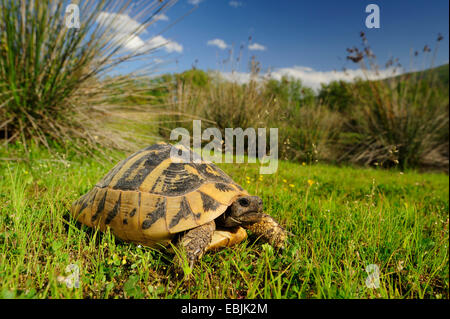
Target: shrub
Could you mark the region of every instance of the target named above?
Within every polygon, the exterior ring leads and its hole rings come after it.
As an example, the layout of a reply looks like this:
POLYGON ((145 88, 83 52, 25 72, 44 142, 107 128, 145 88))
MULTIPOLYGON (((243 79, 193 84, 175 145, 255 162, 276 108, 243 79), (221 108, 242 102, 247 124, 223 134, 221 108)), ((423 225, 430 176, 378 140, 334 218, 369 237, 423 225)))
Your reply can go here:
POLYGON ((318 104, 315 102, 301 107, 287 106, 287 111, 286 121, 280 123, 281 138, 282 145, 280 148, 280 158, 310 163, 313 163, 320 160, 329 161, 335 161, 339 150, 337 144, 343 123, 343 117, 337 112, 329 109, 327 106, 318 104))
MULTIPOLYGON (((66 1, 45 0, 33 1, 0 0, 0 128, 6 144, 20 138, 26 143, 27 139, 31 138, 48 147, 54 142, 64 145, 71 145, 79 149, 87 143, 92 146, 97 144, 99 135, 108 138, 107 134, 102 134, 101 130, 96 129, 98 123, 93 122, 91 103, 101 98, 108 89, 110 82, 99 80, 117 65, 154 52, 155 48, 144 48, 131 53, 124 50, 126 43, 136 37, 150 24, 154 21, 154 16, 169 7, 173 2, 133 3, 129 1, 79 1, 80 28, 66 28, 66 1), (145 17, 144 21, 134 26, 125 19, 125 13, 131 18, 145 17), (133 5, 140 10, 131 10, 133 5)), ((124 83, 115 77, 114 89, 129 82, 125 77, 124 83)))
MULTIPOLYGON (((370 81, 367 75, 367 80, 363 82, 356 82, 352 84, 353 104, 351 108, 352 112, 349 130, 352 134, 351 144, 343 142, 346 152, 342 158, 358 163, 405 167, 418 165, 448 167, 448 147, 449 115, 448 92, 436 79, 436 73, 430 72, 419 72, 394 77, 384 80, 370 81)), ((361 58, 357 61, 365 71, 371 70, 376 72, 378 68, 375 62, 375 57, 371 52, 364 34, 362 34, 364 48, 353 53, 361 58)), ((424 50, 424 54, 428 54, 429 50, 424 50)))
POLYGON ((164 136, 168 136, 169 131, 173 128, 179 126, 192 129, 192 119, 199 119, 220 129, 224 137, 224 128, 231 128, 266 127, 270 119, 276 116, 276 110, 277 104, 274 99, 266 96, 263 92, 264 86, 254 79, 245 84, 241 84, 223 79, 220 75, 211 73, 208 77, 208 81, 200 86, 185 79, 190 79, 190 77, 179 76, 175 82, 167 101, 167 109, 161 112, 160 119, 161 127, 161 132, 164 136))

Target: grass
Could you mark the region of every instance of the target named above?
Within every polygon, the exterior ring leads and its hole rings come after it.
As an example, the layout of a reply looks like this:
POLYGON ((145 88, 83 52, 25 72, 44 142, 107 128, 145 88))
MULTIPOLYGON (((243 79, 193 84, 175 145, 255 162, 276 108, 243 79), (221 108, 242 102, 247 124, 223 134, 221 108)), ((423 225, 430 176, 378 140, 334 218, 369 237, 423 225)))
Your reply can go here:
POLYGON ((305 165, 281 161, 277 174, 260 176, 258 166, 253 164, 224 164, 220 166, 250 193, 261 196, 265 204, 265 211, 273 216, 292 233, 287 249, 281 254, 251 238, 233 248, 206 254, 203 259, 194 269, 191 281, 175 278, 173 274, 172 255, 121 241, 115 238, 109 233, 99 233, 78 224, 69 217, 68 209, 73 201, 90 189, 115 163, 76 156, 63 159, 57 158, 42 147, 31 147, 28 156, 24 156, 23 146, 18 145, 2 151, 0 157, 24 159, 20 161, 0 161, 0 297, 7 298, 266 298, 449 298, 449 209, 448 205, 449 179, 446 174, 368 168, 338 167, 321 164, 305 165), (70 264, 76 264, 79 270, 80 288, 69 288, 58 281, 58 276, 67 276, 65 269, 70 264), (380 288, 368 289, 365 284, 368 274, 365 267, 375 263, 380 269, 380 288))

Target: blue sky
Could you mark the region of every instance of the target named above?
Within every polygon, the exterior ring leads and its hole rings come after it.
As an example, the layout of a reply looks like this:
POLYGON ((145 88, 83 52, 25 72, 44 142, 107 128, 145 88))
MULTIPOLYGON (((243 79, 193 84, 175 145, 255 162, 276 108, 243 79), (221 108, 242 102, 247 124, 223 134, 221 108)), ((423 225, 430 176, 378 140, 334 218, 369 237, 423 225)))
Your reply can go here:
MULTIPOLYGON (((199 69, 219 70, 225 73, 235 69, 245 75, 250 57, 254 55, 261 64, 263 73, 269 71, 288 74, 299 77, 306 77, 304 81, 314 86, 319 80, 327 81, 334 70, 351 69, 358 69, 358 65, 346 60, 346 48, 361 44, 359 32, 364 31, 367 35, 371 48, 377 56, 377 60, 381 66, 391 57, 399 58, 402 64, 409 70, 411 61, 410 49, 421 51, 426 43, 433 49, 439 32, 444 36, 436 56, 435 65, 448 63, 449 11, 449 2, 441 0, 385 0, 381 1, 347 0, 343 1, 327 0, 306 1, 282 0, 180 0, 153 26, 149 27, 146 37, 151 37, 167 27, 191 10, 192 12, 171 26, 161 36, 172 41, 166 52, 171 54, 164 59, 171 61, 163 66, 167 72, 179 72, 191 68, 194 62, 199 69), (365 9, 369 3, 377 4, 380 9, 380 29, 368 29, 365 25, 366 14, 365 9), (244 48, 240 65, 223 64, 223 60, 229 56, 229 50, 233 48, 235 59, 242 44, 244 48), (253 40, 248 42, 249 35, 253 40)), ((413 69, 421 69, 424 64, 420 56, 413 64, 413 69)))

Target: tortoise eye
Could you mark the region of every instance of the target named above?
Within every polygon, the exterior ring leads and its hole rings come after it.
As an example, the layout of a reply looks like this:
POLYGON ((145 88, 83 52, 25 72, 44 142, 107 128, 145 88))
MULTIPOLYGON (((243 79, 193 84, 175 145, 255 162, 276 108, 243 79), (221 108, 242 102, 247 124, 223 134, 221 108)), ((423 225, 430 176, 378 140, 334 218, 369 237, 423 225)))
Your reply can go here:
POLYGON ((239 204, 244 207, 248 207, 250 203, 248 200, 249 199, 243 198, 242 198, 238 200, 239 204))

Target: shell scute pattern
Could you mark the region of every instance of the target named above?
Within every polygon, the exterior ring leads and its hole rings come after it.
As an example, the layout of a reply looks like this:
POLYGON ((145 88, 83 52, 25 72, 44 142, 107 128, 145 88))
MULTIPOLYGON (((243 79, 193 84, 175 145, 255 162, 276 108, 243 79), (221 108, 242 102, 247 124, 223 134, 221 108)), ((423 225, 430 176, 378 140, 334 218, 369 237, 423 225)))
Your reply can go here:
MULTIPOLYGON (((223 213, 230 204, 239 196, 249 194, 226 174, 213 164, 203 162, 197 163, 181 163, 172 161, 170 156, 173 146, 165 143, 159 143, 143 149, 133 154, 126 159, 121 161, 97 183, 93 189, 74 203, 71 209, 72 216, 82 223, 92 227, 98 227, 103 231, 109 226, 115 235, 122 239, 139 243, 149 246, 167 245, 176 233, 202 225, 216 218, 223 213)), ((199 156, 190 151, 191 159, 199 156)))

